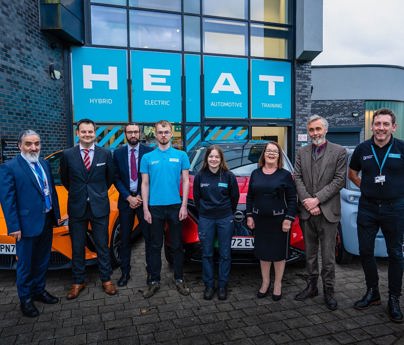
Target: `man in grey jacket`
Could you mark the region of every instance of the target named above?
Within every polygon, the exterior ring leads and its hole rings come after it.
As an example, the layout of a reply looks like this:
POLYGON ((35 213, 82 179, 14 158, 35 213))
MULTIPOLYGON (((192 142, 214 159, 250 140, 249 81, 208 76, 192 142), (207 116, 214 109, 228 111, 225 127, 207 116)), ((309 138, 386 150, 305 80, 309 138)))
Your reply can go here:
POLYGON ((321 273, 324 290, 324 300, 327 307, 331 310, 337 310, 337 302, 334 297, 335 273, 335 244, 341 212, 340 199, 340 191, 345 184, 346 166, 346 151, 342 146, 326 141, 326 134, 328 130, 328 123, 326 119, 318 115, 312 115, 307 122, 307 131, 313 144, 298 149, 295 165, 295 179, 299 200, 300 219, 304 237, 306 254, 306 268, 308 272, 308 280, 306 288, 295 296, 296 300, 301 301, 318 295, 317 281, 319 276, 318 257, 319 248, 321 247, 322 263, 321 273))

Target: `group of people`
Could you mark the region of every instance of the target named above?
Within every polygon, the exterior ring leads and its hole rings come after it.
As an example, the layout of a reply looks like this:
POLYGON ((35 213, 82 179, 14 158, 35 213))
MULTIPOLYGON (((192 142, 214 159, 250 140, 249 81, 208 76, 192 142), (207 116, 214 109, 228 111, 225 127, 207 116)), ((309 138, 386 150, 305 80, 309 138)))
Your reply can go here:
MULTIPOLYGON (((167 222, 173 259, 174 282, 179 294, 189 295, 190 291, 184 281, 183 272, 182 221, 187 217, 190 163, 186 153, 171 147, 172 125, 167 121, 161 120, 154 125, 157 146, 154 150, 140 143, 140 127, 132 122, 124 127, 127 144, 116 150, 112 156, 111 152, 95 145, 95 122, 86 118, 77 123, 78 145, 64 151, 60 165, 61 181, 68 191, 69 230, 72 244, 72 269, 73 283, 67 295, 68 300, 76 298, 85 287, 85 263, 84 256, 86 232, 90 223, 95 243, 100 277, 105 294, 114 295, 118 291, 111 279, 112 271, 108 247, 108 229, 109 209, 108 190, 113 183, 119 192, 118 204, 121 238, 121 275, 117 284, 121 287, 126 285, 130 278, 130 236, 136 216, 144 237, 147 278, 147 287, 142 296, 151 298, 160 288, 161 252, 167 222)), ((346 149, 327 140, 328 122, 322 116, 314 115, 307 120, 307 131, 312 143, 297 150, 294 175, 283 168, 282 148, 275 142, 267 143, 250 178, 246 202, 247 226, 255 231, 255 254, 260 263, 262 282, 256 293, 257 298, 264 298, 270 294, 275 302, 282 298, 282 282, 288 251, 289 232, 295 217, 299 215, 305 243, 306 267, 308 275, 307 286, 294 297, 299 301, 318 296, 319 256, 321 252, 321 273, 325 305, 332 311, 339 307, 334 295, 335 279, 335 243, 341 214, 340 191, 346 183, 346 149), (270 270, 273 262, 274 280, 272 285, 270 270)), ((380 109, 374 113, 372 123, 373 136, 355 149, 350 162, 348 176, 361 190, 357 223, 360 255, 365 275, 367 291, 353 306, 361 310, 381 303, 376 262, 373 253, 376 233, 380 227, 385 237, 389 260, 388 280, 389 284, 388 315, 393 322, 403 322, 400 304, 403 270, 403 229, 401 225, 404 215, 404 184, 401 174, 404 170, 404 142, 392 136, 397 127, 394 113, 388 109, 380 109)), ((41 144, 39 135, 31 130, 20 133, 19 144, 21 154, 0 166, 0 198, 9 233, 17 242, 17 288, 23 314, 35 318, 39 313, 33 302, 56 303, 60 300, 44 289, 52 239, 52 226, 57 225, 60 218, 57 195, 48 163, 39 157, 41 144)), ((201 170, 196 174, 193 185, 194 201, 199 213, 198 230, 202 248, 202 268, 205 287, 203 298, 210 301, 216 293, 221 301, 227 299, 227 289, 231 266, 231 242, 234 228, 233 215, 238 204, 239 192, 236 176, 228 169, 221 147, 213 144, 206 151, 201 170), (214 244, 216 237, 219 245, 219 260, 217 290, 214 278, 214 244)))

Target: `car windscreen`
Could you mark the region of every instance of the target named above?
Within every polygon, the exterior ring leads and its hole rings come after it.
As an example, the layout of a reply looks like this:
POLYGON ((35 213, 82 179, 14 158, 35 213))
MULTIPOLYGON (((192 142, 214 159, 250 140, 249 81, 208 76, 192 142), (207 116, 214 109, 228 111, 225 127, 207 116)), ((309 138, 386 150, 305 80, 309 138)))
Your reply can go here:
MULTIPOLYGON (((225 159, 230 170, 237 176, 250 176, 252 171, 257 168, 257 164, 261 154, 265 146, 265 142, 261 144, 256 144, 247 146, 239 145, 220 145, 223 151, 225 159)), ((189 153, 191 165, 190 172, 194 174, 202 168, 204 158, 207 147, 203 146, 189 153)), ((284 153, 284 168, 292 172, 292 165, 284 153)))

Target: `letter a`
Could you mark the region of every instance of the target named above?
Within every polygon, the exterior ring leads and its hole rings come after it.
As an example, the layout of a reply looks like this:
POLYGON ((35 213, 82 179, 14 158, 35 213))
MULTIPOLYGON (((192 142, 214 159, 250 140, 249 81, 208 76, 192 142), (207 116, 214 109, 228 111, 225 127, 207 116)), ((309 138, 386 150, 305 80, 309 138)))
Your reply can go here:
POLYGON ((228 92, 232 92, 239 95, 241 94, 241 92, 238 86, 231 73, 221 73, 216 83, 211 92, 212 94, 216 94, 222 91, 228 92), (224 85, 227 80, 228 85, 224 85))

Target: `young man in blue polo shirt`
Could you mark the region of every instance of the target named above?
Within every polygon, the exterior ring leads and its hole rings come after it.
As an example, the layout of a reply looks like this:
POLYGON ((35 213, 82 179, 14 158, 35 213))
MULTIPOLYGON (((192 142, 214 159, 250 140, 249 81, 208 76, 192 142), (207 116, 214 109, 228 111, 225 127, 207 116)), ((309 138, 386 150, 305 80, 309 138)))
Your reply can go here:
POLYGON ((173 252, 174 278, 177 289, 182 295, 189 295, 190 291, 186 286, 183 279, 182 221, 187 218, 187 206, 189 187, 189 160, 185 152, 172 148, 170 140, 172 136, 172 125, 168 121, 162 120, 155 124, 155 135, 158 145, 157 149, 144 155, 141 164, 140 171, 142 175, 142 193, 144 216, 145 220, 150 224, 151 240, 151 282, 143 295, 146 299, 152 296, 158 291, 160 284, 161 260, 161 250, 163 243, 165 221, 169 223, 170 239, 170 244, 173 252), (180 195, 180 181, 182 185, 182 201, 180 195))

